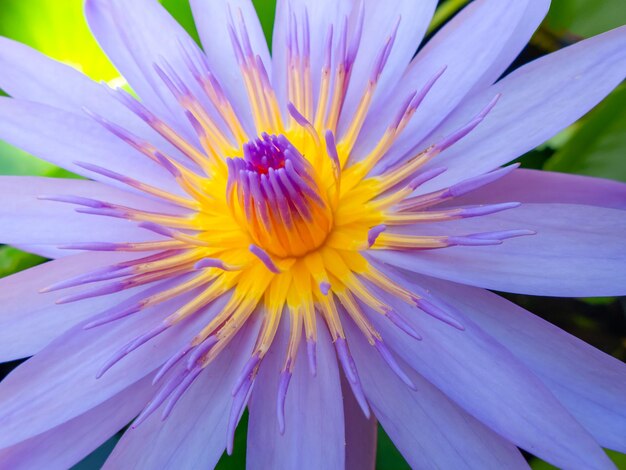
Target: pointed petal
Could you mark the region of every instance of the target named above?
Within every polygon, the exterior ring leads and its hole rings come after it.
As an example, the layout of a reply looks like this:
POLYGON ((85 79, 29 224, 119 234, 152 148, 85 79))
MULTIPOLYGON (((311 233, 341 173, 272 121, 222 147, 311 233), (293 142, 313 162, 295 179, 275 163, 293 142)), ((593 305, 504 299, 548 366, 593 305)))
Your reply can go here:
POLYGON ((412 274, 412 281, 443 297, 454 307, 461 310, 489 334, 500 341, 537 375, 572 414, 595 438, 601 445, 622 452, 626 452, 626 394, 626 364, 604 353, 520 307, 488 291, 412 274))
POLYGON ((374 470, 376 465, 378 422, 376 418, 372 415, 369 419, 365 417, 361 408, 354 396, 350 386, 344 374, 340 372, 341 383, 343 398, 345 437, 346 442, 345 451, 346 468, 351 469, 374 470))
MULTIPOLYGON (((46 105, 4 97, 0 97, 0 138, 38 157, 78 174, 99 180, 106 180, 103 176, 95 174, 79 166, 74 162, 85 162, 105 167, 116 172, 178 194, 182 191, 168 172, 113 135, 94 120, 87 116, 67 112, 46 105)), ((111 182, 114 186, 122 186, 122 183, 111 182)))
POLYGON ((285 404, 285 433, 280 435, 275 404, 278 391, 279 375, 285 360, 288 332, 284 321, 281 330, 261 366, 255 388, 251 396, 247 456, 248 468, 344 468, 344 418, 338 368, 331 340, 325 328, 318 328, 317 351, 318 366, 316 377, 312 376, 307 365, 307 357, 304 344, 299 349, 285 404))
POLYGON ((242 367, 249 358, 259 325, 247 325, 199 376, 182 397, 166 420, 162 421, 160 412, 156 412, 136 428, 127 430, 106 463, 103 469, 140 468, 178 469, 185 468, 213 468, 217 463, 225 448, 228 419, 233 398, 231 394, 232 387, 242 367))
POLYGON ((509 36, 498 57, 485 69, 481 78, 475 85, 473 90, 478 91, 494 83, 507 69, 528 44, 531 38, 548 13, 551 4, 551 0, 528 0, 526 3, 526 8, 515 28, 509 36))
MULTIPOLYGON (((433 0, 425 0, 417 2, 413 0, 400 0, 394 3, 393 8, 377 0, 364 0, 364 17, 363 32, 358 53, 353 68, 350 85, 342 113, 343 125, 349 124, 362 97, 378 53, 399 21, 398 32, 383 72, 379 80, 377 96, 384 94, 396 85, 399 77, 404 73, 419 47, 428 26, 432 18, 437 2, 433 0)), ((355 2, 355 6, 352 15, 354 21, 359 2, 355 2)), ((404 99, 412 90, 405 90, 404 99)))
MULTIPOLYGON (((494 85, 473 95, 454 111, 442 126, 435 131, 431 140, 440 135, 444 135, 463 124, 498 93, 502 95, 497 104, 480 125, 469 135, 438 157, 436 164, 448 167, 449 171, 439 179, 426 184, 420 190, 429 191, 436 187, 489 171, 514 159, 539 145, 581 117, 597 104, 624 79, 626 72, 626 25, 578 43, 536 60, 518 69, 494 85)), ((427 146, 431 143, 426 140, 421 145, 427 146)))
POLYGON ((85 15, 89 26, 94 36, 106 54, 140 98, 152 111, 164 119, 173 117, 171 112, 163 101, 157 90, 153 87, 153 83, 147 73, 137 61, 127 46, 126 39, 120 31, 120 26, 117 22, 117 15, 114 4, 109 0, 85 0, 85 15))
POLYGON ((414 468, 445 468, 464 469, 487 468, 527 468, 525 460, 515 446, 498 435, 464 411, 430 383, 403 363, 404 369, 418 389, 413 391, 397 377, 369 344, 351 321, 346 321, 346 331, 363 384, 367 396, 381 424, 409 463, 414 468))
MULTIPOLYGON (((559 467, 600 469, 613 467, 609 459, 589 433, 579 424, 535 374, 493 337, 487 334, 460 311, 454 312, 466 329, 459 330, 403 304, 395 298, 387 297, 386 302, 423 335, 423 341, 416 341, 395 328, 373 311, 369 317, 390 347, 415 370, 470 414, 508 441, 559 467)), ((410 290, 414 288, 406 278, 400 278, 397 272, 387 269, 385 274, 410 290)))
MULTIPOLYGON (((444 233, 453 235, 491 231, 526 229, 538 232, 534 235, 505 240, 500 246, 478 247, 458 247, 409 253, 388 251, 378 251, 372 256, 389 263, 416 272, 457 282, 500 291, 553 296, 618 296, 626 292, 626 211, 600 207, 569 204, 534 204, 530 203, 498 214, 419 227, 422 233, 444 233)), ((408 227, 409 232, 416 227, 408 227)))
MULTIPOLYGON (((278 0, 276 10, 272 44, 272 82, 276 91, 278 100, 285 110, 287 103, 287 80, 288 67, 287 62, 289 26, 289 10, 298 18, 298 29, 302 28, 305 11, 309 19, 311 58, 311 65, 314 103, 316 102, 319 90, 320 75, 324 62, 324 49, 330 26, 333 26, 333 51, 339 51, 341 31, 344 21, 351 18, 354 2, 347 0, 320 0, 313 2, 305 0, 278 0)), ((337 52, 333 52, 333 61, 335 60, 337 52)))
POLYGON ((138 137, 150 142, 169 154, 180 158, 180 152, 159 135, 136 115, 116 99, 107 91, 106 86, 95 82, 74 68, 51 59, 38 51, 18 42, 0 36, 0 68, 3 72, 0 76, 0 89, 14 98, 43 104, 85 117, 85 109, 128 130, 138 137))
POLYGON ((89 198, 107 202, 116 203, 143 210, 176 214, 178 210, 169 205, 141 196, 91 181, 35 177, 24 177, 0 176, 0 196, 3 201, 0 211, 0 243, 11 244, 63 244, 81 242, 128 242, 154 240, 155 235, 139 227, 134 223, 123 219, 80 213, 75 210, 81 206, 67 203, 38 199, 47 196, 72 196, 89 198))
MULTIPOLYGON (((387 125, 403 100, 412 92, 421 88, 446 66, 445 71, 426 97, 394 146, 380 163, 381 167, 400 158, 410 149, 421 141, 448 116, 477 84, 487 76, 492 76, 491 67, 504 58, 518 53, 520 45, 511 39, 522 24, 538 25, 542 14, 527 16, 529 0, 520 0, 513 3, 499 0, 478 0, 472 2, 446 24, 425 46, 417 55, 398 82, 399 84, 382 95, 366 124, 368 130, 379 121, 387 125)), ((364 151, 372 147, 372 137, 379 137, 382 129, 369 138, 366 132, 358 151, 364 151)), ((531 31, 534 27, 525 27, 531 31)))
POLYGON ((525 203, 553 203, 576 204, 605 207, 626 210, 626 184, 611 180, 586 176, 545 171, 522 169, 517 169, 496 181, 453 201, 454 205, 492 204, 513 201, 525 203))
POLYGON ((241 72, 231 42, 228 26, 231 15, 237 24, 240 13, 244 21, 253 52, 259 56, 269 74, 271 72, 271 60, 267 43, 252 1, 248 0, 213 1, 197 0, 190 1, 199 34, 203 44, 209 67, 220 83, 234 108, 245 122, 248 128, 253 129, 253 124, 249 100, 241 72))
MULTIPOLYGON (((51 341, 75 325, 85 320, 97 312, 104 311, 115 302, 119 302, 136 293, 126 291, 103 297, 96 297, 79 302, 56 305, 55 301, 61 296, 58 292, 38 293, 39 290, 52 284, 113 263, 131 258, 128 254, 112 253, 83 253, 52 261, 7 277, 0 279, 0 296, 2 300, 2 310, 0 314, 0 362, 8 361, 30 356, 38 352, 51 341)), ((69 295, 75 293, 81 288, 73 288, 66 291, 69 295)))
MULTIPOLYGON (((107 55, 150 110, 168 122, 191 142, 197 143, 195 132, 185 116, 182 108, 159 76, 153 65, 163 66, 164 61, 175 70, 187 87, 198 92, 198 86, 186 64, 183 50, 199 52, 199 48, 183 28, 167 11, 159 2, 152 0, 137 0, 130 2, 119 0, 88 0, 85 5, 87 20, 96 38, 107 55)), ((202 97, 202 93, 196 93, 198 97, 202 97)), ((211 110, 211 106, 206 106, 206 110, 211 110)))
POLYGON ((35 468, 69 468, 76 464, 123 427, 135 416, 148 401, 153 391, 150 382, 150 378, 144 378, 101 404, 57 427, 7 448, 0 450, 0 458, 2 465, 13 470, 29 470, 35 468))
POLYGON ((71 419, 102 403, 131 384, 144 377, 160 366, 200 329, 210 312, 191 318, 159 335, 147 345, 138 349, 123 359, 99 379, 95 377, 106 361, 125 344, 159 324, 174 309, 197 294, 197 290, 187 295, 146 310, 125 320, 84 331, 82 323, 71 329, 44 348, 41 352, 18 367, 0 383, 0 448, 14 444, 46 431, 71 419))
POLYGON ((38 255, 44 257, 44 258, 55 259, 61 258, 73 254, 77 254, 78 252, 71 250, 63 250, 51 245, 45 245, 23 244, 14 244, 13 246, 23 251, 38 255))

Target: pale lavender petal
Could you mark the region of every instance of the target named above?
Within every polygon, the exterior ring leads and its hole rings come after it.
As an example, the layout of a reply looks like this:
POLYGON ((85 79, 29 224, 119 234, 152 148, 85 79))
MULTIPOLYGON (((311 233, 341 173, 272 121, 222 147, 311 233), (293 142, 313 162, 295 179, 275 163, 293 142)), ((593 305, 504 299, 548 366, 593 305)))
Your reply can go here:
POLYGON ((467 194, 450 202, 455 205, 493 204, 517 201, 524 203, 553 203, 576 204, 605 207, 626 210, 626 184, 611 180, 579 175, 524 169, 516 169, 511 173, 492 183, 467 194))
POLYGON ((92 409, 50 430, 7 448, 0 450, 0 460, 5 468, 9 468, 13 470, 30 470, 36 468, 58 469, 71 467, 85 457, 115 433, 124 427, 145 405, 153 392, 150 382, 150 378, 144 378, 92 409))
POLYGON ((46 197, 66 195, 89 198, 125 205, 144 210, 176 214, 181 211, 168 204, 158 202, 149 198, 91 181, 35 177, 0 176, 0 193, 3 203, 0 207, 0 243, 11 244, 63 244, 79 242, 131 242, 155 239, 156 235, 140 228, 128 220, 80 213, 76 211, 79 205, 40 199, 46 197))
POLYGON ((531 38, 544 19, 550 8, 551 0, 528 0, 526 3, 526 8, 515 28, 509 36, 500 54, 489 66, 485 68, 483 75, 476 83, 473 90, 477 91, 486 87, 494 83, 507 69, 528 44, 531 38))
POLYGON ((146 157, 116 137, 90 117, 61 110, 47 105, 0 96, 0 138, 38 157, 81 175, 106 182, 116 186, 123 186, 123 184, 82 168, 75 162, 83 162, 101 166, 145 183, 150 184, 180 195, 181 190, 168 173, 146 157))
POLYGON ((505 240, 500 246, 478 247, 458 247, 409 253, 389 251, 375 251, 372 256, 391 264, 416 272, 452 281, 500 291, 553 296, 613 296, 626 294, 626 211, 601 207, 569 204, 537 204, 529 203, 507 211, 482 217, 406 228, 410 232, 429 234, 439 233, 443 230, 452 235, 498 230, 529 229, 538 232, 534 235, 505 240))
MULTIPOLYGON (((398 31, 388 59, 378 83, 379 95, 385 94, 397 84, 398 77, 402 75, 416 52, 429 24, 438 1, 432 0, 415 1, 411 0, 400 0, 394 3, 393 8, 384 2, 377 0, 363 0, 364 14, 363 32, 352 72, 350 85, 342 113, 342 121, 340 127, 347 125, 352 119, 358 105, 361 100, 373 67, 377 54, 399 21, 398 31)), ((359 3, 357 0, 352 15, 352 23, 355 23, 359 3)), ((404 90, 405 97, 413 90, 404 90)))
MULTIPOLYGON (((460 312, 456 312, 466 329, 461 331, 401 303, 397 299, 389 297, 386 301, 399 312, 410 324, 423 333, 423 341, 416 341, 400 332, 374 312, 368 315, 389 345, 398 355, 425 378, 466 411, 508 441, 559 467, 596 469, 613 468, 609 459, 593 438, 561 404, 539 378, 507 349, 460 312)), ((386 275, 410 288, 408 283, 399 279, 398 274, 387 268, 386 275)))
POLYGON ((0 88, 12 97, 22 100, 32 101, 84 116, 85 109, 119 125, 141 138, 151 142, 170 155, 179 156, 179 152, 171 144, 167 142, 135 114, 113 97, 104 84, 96 83, 73 67, 51 59, 40 52, 25 45, 0 36, 0 68, 3 72, 0 76, 0 88))
POLYGON ((300 24, 304 24, 305 11, 309 19, 311 65, 314 102, 316 102, 319 90, 320 76, 325 60, 325 47, 331 24, 333 29, 333 41, 331 49, 333 53, 333 61, 335 61, 339 51, 341 31, 345 20, 351 18, 354 2, 347 0, 320 0, 313 2, 305 0, 278 0, 276 10, 272 44, 272 81, 279 101, 285 109, 287 102, 287 58, 289 43, 288 39, 289 29, 289 14, 290 10, 299 20, 300 24))
POLYGON ((79 253, 80 251, 59 249, 59 248, 53 245, 46 245, 24 244, 20 243, 18 244, 14 244, 13 246, 23 251, 31 253, 47 258, 52 259, 56 259, 79 253))
MULTIPOLYGON (((94 34, 109 57, 150 110, 166 121, 185 136, 191 143, 197 143, 196 135, 182 108, 155 69, 155 65, 167 69, 171 67, 176 72, 187 87, 196 92, 196 97, 202 97, 199 87, 186 64, 186 56, 184 50, 193 55, 199 51, 198 47, 182 27, 159 2, 152 0, 137 0, 130 2, 119 0, 88 0, 85 5, 86 16, 94 34)), ((211 106, 205 108, 211 113, 211 106)))
POLYGON ((86 0, 85 5, 85 15, 89 26, 94 36, 107 55, 141 99, 154 112, 164 119, 173 116, 159 95, 149 78, 145 75, 146 71, 137 62, 128 48, 120 31, 113 5, 109 0, 86 0))
POLYGON ((253 52, 260 57, 266 69, 271 71, 271 61, 268 46, 254 7, 251 0, 212 1, 200 0, 191 0, 190 2, 200 38, 203 44, 209 66, 212 72, 219 81, 227 96, 240 117, 248 127, 252 129, 252 118, 249 100, 245 87, 241 70, 238 64, 231 42, 228 26, 231 16, 238 26, 240 15, 243 18, 253 52))
POLYGON ((580 42, 523 66, 494 85, 475 94, 463 102, 431 136, 423 141, 419 146, 428 146, 437 136, 446 135, 466 122, 496 94, 501 93, 502 97, 480 126, 464 139, 435 159, 436 166, 446 165, 449 169, 446 174, 422 187, 419 191, 429 191, 454 182, 489 171, 512 160, 534 148, 577 120, 597 104, 624 79, 626 66, 626 26, 580 42))
MULTIPOLYGON (((424 138, 457 106, 484 75, 486 70, 510 47, 509 40, 520 23, 525 20, 525 13, 529 0, 522 0, 511 3, 497 0, 477 0, 468 5, 437 33, 416 56, 402 77, 398 79, 399 85, 381 95, 366 124, 368 131, 358 146, 357 152, 367 151, 372 145, 372 138, 382 134, 381 125, 386 125, 408 94, 421 88, 446 66, 445 71, 421 104, 413 118, 381 164, 398 159, 408 150, 424 138)), ((468 119, 456 128, 467 123, 468 119)))
POLYGON ((412 274, 410 280, 446 299, 454 307, 461 310, 486 331, 509 349, 525 364, 534 371, 552 392, 572 414, 595 438, 601 445, 622 452, 626 452, 626 393, 626 363, 604 353, 518 306, 488 291, 412 274))
POLYGON ((189 319, 163 333, 144 346, 125 357, 100 378, 96 380, 96 375, 106 361, 122 346, 159 324, 163 319, 183 303, 194 297, 200 291, 196 290, 121 321, 88 330, 79 324, 56 339, 36 355, 17 368, 0 383, 0 448, 14 444, 46 431, 71 419, 102 403, 131 384, 151 373, 182 347, 206 322, 208 312, 189 319))
POLYGON ((377 438, 378 430, 378 420, 372 415, 369 419, 365 417, 361 408, 354 396, 351 387, 342 371, 340 374, 343 400, 345 435, 346 444, 345 449, 345 464, 347 469, 374 470, 376 465, 377 438))
POLYGON ((525 460, 515 446, 469 415, 429 382, 404 363, 404 369, 418 389, 413 391, 397 377, 369 344, 351 321, 345 321, 346 330, 363 383, 364 388, 375 414, 391 438, 413 468, 442 468, 465 469, 488 468, 528 468, 525 460))
MULTIPOLYGON (((113 303, 122 301, 137 291, 126 291, 103 297, 95 297, 81 302, 56 305, 55 301, 61 296, 60 292, 39 293, 39 290, 56 282, 125 260, 133 258, 127 254, 115 253, 83 253, 52 261, 19 273, 0 279, 0 296, 2 300, 2 311, 0 315, 0 362, 23 358, 37 353, 51 341, 75 325, 87 319, 95 313, 106 310, 113 303)), ((75 293, 81 289, 79 287, 64 291, 63 295, 75 293)))
POLYGON ((305 344, 300 345, 285 403, 285 433, 280 435, 275 404, 278 390, 280 372, 284 364, 287 350, 288 322, 283 322, 275 340, 259 371, 259 375, 250 400, 250 410, 247 458, 248 468, 344 468, 344 420, 338 367, 330 336, 325 328, 318 328, 317 351, 318 368, 316 376, 312 376, 308 370, 305 344))
POLYGON ((162 421, 160 412, 155 413, 137 427, 128 429, 105 464, 104 469, 139 468, 179 469, 184 468, 213 468, 217 463, 225 448, 229 412, 233 398, 231 394, 232 385, 251 352, 258 328, 258 322, 246 325, 232 341, 198 377, 182 397, 166 420, 162 421))

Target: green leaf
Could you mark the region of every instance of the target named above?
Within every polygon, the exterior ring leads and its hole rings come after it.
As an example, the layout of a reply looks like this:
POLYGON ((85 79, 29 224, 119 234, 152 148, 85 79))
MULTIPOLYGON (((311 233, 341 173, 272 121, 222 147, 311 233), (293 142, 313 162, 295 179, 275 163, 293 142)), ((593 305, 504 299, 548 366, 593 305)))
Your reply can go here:
POLYGON ((626 155, 623 151, 626 147, 626 86, 621 86, 583 120, 579 124, 578 129, 570 140, 557 151, 544 167, 546 170, 580 174, 613 179, 626 182, 626 155))
POLYGON ((27 153, 0 140, 0 174, 5 175, 44 175, 55 170, 55 166, 42 160, 32 156, 27 153))
POLYGON ((617 301, 617 297, 592 297, 588 298, 585 298, 579 299, 590 305, 594 305, 601 306, 609 305, 617 301))
POLYGON ((626 21, 626 8, 624 8, 624 0, 553 0, 545 24, 551 29, 558 31, 567 31, 573 34, 585 37, 589 37, 623 25, 626 21))
POLYGON ((254 5, 270 49, 271 51, 272 41, 272 37, 276 7, 276 0, 253 0, 254 5))
POLYGON ((428 28, 427 33, 428 35, 439 28, 469 2, 469 0, 445 0, 444 2, 440 2, 428 28))
POLYGON ((42 263, 47 260, 45 258, 19 250, 10 246, 0 246, 0 277, 4 277, 42 263))
POLYGON ((379 424, 378 432, 378 436, 376 462, 376 470, 408 470, 411 468, 402 456, 381 426, 379 424))
MULTIPOLYGON (((622 454, 614 451, 609 450, 605 450, 608 455, 614 463, 618 470, 626 470, 626 454, 622 454)), ((557 468, 540 459, 533 459, 530 463, 530 467, 534 470, 558 470, 557 468)))
POLYGON ((530 462, 530 466, 532 470, 558 470, 558 468, 553 466, 550 464, 542 460, 538 459, 534 459, 530 462))
POLYGON ((249 416, 248 411, 245 411, 235 431, 233 453, 230 457, 225 451, 215 468, 215 470, 233 470, 246 468, 246 456, 248 420, 249 416))
POLYGON ((191 8, 188 0, 160 0, 161 3, 169 12, 183 27, 198 44, 201 44, 194 20, 191 8))

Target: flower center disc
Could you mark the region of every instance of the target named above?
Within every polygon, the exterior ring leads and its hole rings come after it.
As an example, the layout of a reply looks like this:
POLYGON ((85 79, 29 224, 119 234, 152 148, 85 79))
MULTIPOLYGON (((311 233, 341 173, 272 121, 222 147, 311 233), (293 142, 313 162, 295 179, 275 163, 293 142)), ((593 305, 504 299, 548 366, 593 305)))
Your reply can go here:
POLYGON ((228 174, 227 197, 233 215, 241 226, 245 227, 256 244, 268 253, 280 258, 300 257, 320 247, 325 241, 333 226, 333 216, 327 195, 314 168, 286 137, 263 134, 262 137, 243 145, 244 158, 232 158, 228 160, 228 174))

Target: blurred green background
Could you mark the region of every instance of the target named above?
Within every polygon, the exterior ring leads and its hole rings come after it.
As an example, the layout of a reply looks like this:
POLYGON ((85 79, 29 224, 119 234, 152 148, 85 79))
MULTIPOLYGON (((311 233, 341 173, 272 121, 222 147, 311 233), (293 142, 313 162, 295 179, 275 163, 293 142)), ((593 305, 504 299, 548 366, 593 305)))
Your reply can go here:
MULTIPOLYGON (((123 80, 101 51, 90 34, 82 13, 82 0, 0 0, 0 34, 25 43, 60 61, 70 64, 96 80, 123 85, 123 80)), ((581 120, 546 143, 522 157, 520 161, 524 167, 604 177, 626 182, 626 85, 622 84, 600 105, 581 120)), ((610 354, 626 361, 626 300, 622 298, 590 299, 562 299, 509 295, 510 299, 610 354)), ((626 0, 553 0, 549 14, 529 45, 511 67, 517 67, 540 56, 601 32, 626 24, 626 0)), ((71 176, 66 172, 10 146, 0 140, 0 174, 63 177, 71 176)), ((22 252, 9 246, 0 246, 0 278, 45 261, 40 257, 22 252)), ((387 470, 409 468, 384 432, 379 430, 377 468, 387 470)), ((237 432, 234 456, 221 459, 218 469, 245 469, 246 420, 245 416, 237 432)), ((194 38, 198 37, 187 0, 160 0, 163 4, 194 38)), ((433 34, 457 11, 470 1, 466 0, 442 0, 428 33, 433 34)), ((74 468, 83 470, 99 468, 119 437, 117 435, 74 468)), ((276 0, 253 0, 270 42, 276 0)), ((626 469, 626 455, 609 453, 620 469, 626 469)), ((553 467, 528 455, 532 468, 544 470, 553 467)), ((0 377, 5 375, 15 364, 0 366, 0 377)))

